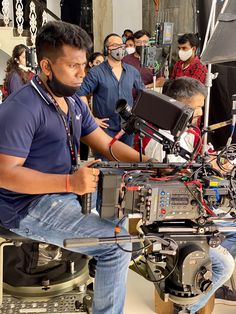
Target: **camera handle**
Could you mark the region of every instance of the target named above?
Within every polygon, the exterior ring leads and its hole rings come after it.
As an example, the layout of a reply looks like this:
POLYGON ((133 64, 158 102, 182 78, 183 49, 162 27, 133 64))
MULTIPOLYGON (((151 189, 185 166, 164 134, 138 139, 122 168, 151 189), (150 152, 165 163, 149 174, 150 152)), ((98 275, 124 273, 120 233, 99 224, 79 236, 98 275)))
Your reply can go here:
MULTIPOLYGON (((174 245, 169 239, 167 240, 160 237, 152 233, 153 234, 147 235, 141 234, 137 236, 133 236, 125 235, 127 236, 109 237, 102 237, 98 238, 94 237, 80 238, 75 238, 65 239, 63 243, 64 247, 68 249, 81 247, 88 246, 96 246, 102 244, 114 244, 130 243, 144 242, 146 239, 152 241, 157 242, 166 246, 167 250, 163 250, 161 253, 169 255, 175 255, 177 249, 174 245)), ((216 231, 223 233, 226 232, 236 232, 236 227, 230 226, 231 227, 223 226, 212 225, 207 227, 205 230, 204 228, 178 227, 174 226, 170 227, 158 227, 156 234, 160 233, 163 237, 164 234, 170 235, 171 234, 183 236, 194 235, 201 237, 205 237, 207 231, 207 237, 213 237, 216 231)))
POLYGON ((129 243, 136 243, 143 242, 147 240, 155 242, 162 244, 168 248, 167 250, 163 250, 162 252, 168 255, 175 255, 177 247, 175 247, 171 241, 163 239, 155 235, 145 235, 141 234, 137 236, 130 236, 128 235, 124 236, 112 237, 88 238, 77 238, 65 239, 63 243, 65 248, 70 249, 70 248, 74 248, 86 246, 94 246, 102 244, 113 244, 118 243, 116 244, 129 243))
POLYGON ((89 214, 91 213, 92 207, 92 193, 88 193, 81 196, 81 211, 84 215, 89 214))

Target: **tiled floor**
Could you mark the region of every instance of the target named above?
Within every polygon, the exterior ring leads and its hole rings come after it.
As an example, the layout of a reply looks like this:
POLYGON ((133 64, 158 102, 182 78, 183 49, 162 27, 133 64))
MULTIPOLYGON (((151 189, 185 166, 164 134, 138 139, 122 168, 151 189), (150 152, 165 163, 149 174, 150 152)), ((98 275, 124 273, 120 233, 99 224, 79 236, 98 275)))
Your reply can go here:
MULTIPOLYGON (((127 292, 125 308, 125 314, 155 314, 154 307, 154 288, 153 284, 147 281, 137 274, 130 270, 128 276, 127 292)), ((234 306, 215 305, 215 308, 213 314, 236 314, 236 305, 234 306)))

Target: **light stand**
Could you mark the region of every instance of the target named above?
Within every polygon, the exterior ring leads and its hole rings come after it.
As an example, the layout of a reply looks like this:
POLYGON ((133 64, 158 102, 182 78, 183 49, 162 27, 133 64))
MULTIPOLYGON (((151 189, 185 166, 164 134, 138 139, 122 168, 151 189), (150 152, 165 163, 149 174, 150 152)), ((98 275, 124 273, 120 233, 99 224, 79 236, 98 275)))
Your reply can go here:
MULTIPOLYGON (((208 93, 205 101, 204 120, 204 129, 207 129, 209 124, 209 117, 210 97, 210 92, 212 85, 212 80, 216 78, 218 75, 218 73, 214 74, 211 73, 212 68, 212 64, 208 64, 208 68, 205 85, 206 85, 208 93)), ((208 22, 205 38, 203 48, 201 55, 203 54, 206 48, 208 40, 209 40, 213 33, 216 26, 217 26, 218 22, 216 24, 215 22, 215 18, 216 6, 217 0, 212 0, 212 4, 208 22)), ((208 134, 207 132, 204 136, 203 147, 202 151, 203 153, 207 152, 207 144, 208 134)), ((221 10, 221 14, 223 12, 228 2, 228 0, 226 0, 221 10)))

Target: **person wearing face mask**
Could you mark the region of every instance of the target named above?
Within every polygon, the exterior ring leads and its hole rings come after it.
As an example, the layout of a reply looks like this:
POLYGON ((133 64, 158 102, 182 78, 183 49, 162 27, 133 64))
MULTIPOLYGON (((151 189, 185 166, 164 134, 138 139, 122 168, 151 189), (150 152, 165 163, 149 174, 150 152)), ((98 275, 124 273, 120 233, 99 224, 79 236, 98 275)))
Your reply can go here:
MULTIPOLYGON (((148 45, 150 37, 150 35, 147 31, 143 30, 138 31, 134 33, 134 38, 135 50, 131 53, 124 57, 123 62, 124 62, 133 66, 138 70, 141 76, 143 82, 147 88, 153 88, 153 70, 148 68, 142 67, 141 66, 140 57, 142 49, 142 47, 148 45)), ((163 78, 157 78, 156 83, 156 87, 162 86, 163 84, 163 78)))
POLYGON ((132 36, 130 37, 128 37, 125 43, 126 49, 127 54, 133 54, 135 51, 135 44, 134 37, 132 36))
POLYGON ((194 78, 198 80, 204 84, 205 82, 207 70, 206 66, 201 63, 200 59, 196 55, 196 51, 199 45, 199 41, 197 36, 192 33, 188 33, 181 36, 178 40, 179 56, 180 60, 175 63, 171 76, 171 79, 174 79, 178 77, 185 76, 194 78))
POLYGON ((125 29, 122 36, 122 40, 125 45, 127 38, 134 36, 133 35, 133 31, 129 29, 125 29))
MULTIPOLYGON (((122 41, 122 39, 119 35, 112 33, 107 36, 104 41, 104 54, 108 59, 101 64, 90 69, 77 93, 78 96, 87 103, 86 95, 93 94, 93 114, 100 127, 102 127, 107 134, 113 137, 121 130, 121 120, 119 115, 116 111, 116 104, 119 99, 125 99, 131 107, 133 104, 133 89, 138 92, 140 90, 145 88, 140 75, 138 71, 132 66, 122 62, 125 54, 125 46, 122 41)), ((124 134, 119 140, 131 146, 133 143, 133 135, 124 134)), ((104 159, 105 157, 95 153, 96 158, 104 159)))

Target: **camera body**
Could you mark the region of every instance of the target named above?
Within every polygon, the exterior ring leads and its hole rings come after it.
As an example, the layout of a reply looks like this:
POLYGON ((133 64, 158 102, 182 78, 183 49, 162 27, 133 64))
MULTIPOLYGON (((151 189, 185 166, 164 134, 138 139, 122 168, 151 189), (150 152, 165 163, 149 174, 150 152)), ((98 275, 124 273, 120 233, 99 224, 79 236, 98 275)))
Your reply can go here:
MULTIPOLYGON (((177 167, 178 164, 148 163, 130 163, 108 162, 102 162, 94 165, 100 169, 100 176, 98 184, 98 196, 97 207, 101 217, 106 218, 119 217, 123 215, 135 215, 139 214, 145 226, 155 222, 176 221, 182 221, 189 220, 197 224, 204 225, 211 216, 204 208, 203 202, 215 209, 221 206, 229 206, 229 180, 217 176, 217 172, 214 173, 209 164, 205 170, 210 172, 203 174, 191 181, 184 181, 184 176, 168 178, 163 177, 158 179, 156 176, 158 170, 173 167, 177 167), (198 188, 201 183, 202 191, 198 188)), ((192 165, 194 171, 202 166, 199 164, 192 165)))
MULTIPOLYGON (((221 243, 222 239, 214 222, 215 217, 212 209, 225 208, 225 212, 229 212, 232 203, 230 191, 230 182, 227 178, 219 177, 218 172, 212 168, 210 164, 196 164, 191 165, 190 173, 195 174, 191 179, 186 180, 186 174, 169 176, 159 175, 166 169, 177 169, 181 164, 166 164, 154 162, 131 163, 113 162, 103 162, 93 165, 101 170, 98 186, 97 208, 102 218, 120 218, 124 215, 141 219, 141 232, 146 236, 155 235, 169 241, 169 246, 153 242, 152 249, 145 252, 139 263, 143 273, 153 282, 163 300, 170 300, 184 307, 196 302, 202 293, 208 292, 212 287, 212 264, 209 255, 209 247, 216 247, 221 243)), ((133 270, 137 271, 136 266, 132 266, 133 270)))

